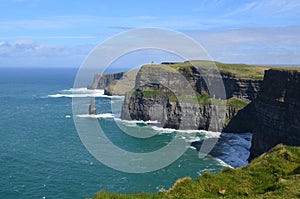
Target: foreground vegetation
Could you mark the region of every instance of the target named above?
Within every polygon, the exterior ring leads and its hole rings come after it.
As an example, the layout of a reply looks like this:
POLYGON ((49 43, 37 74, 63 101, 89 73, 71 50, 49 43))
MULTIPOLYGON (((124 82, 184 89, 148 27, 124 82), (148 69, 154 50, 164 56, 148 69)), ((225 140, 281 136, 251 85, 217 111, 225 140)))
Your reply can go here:
POLYGON ((187 177, 179 180, 168 191, 151 194, 144 193, 138 194, 125 194, 109 193, 105 191, 99 192, 93 199, 107 199, 111 198, 118 199, 133 199, 147 198, 151 199, 162 198, 186 198, 190 199, 207 198, 272 198, 287 198, 291 199, 300 197, 300 147, 293 147, 281 145, 278 145, 268 152, 255 159, 247 166, 235 169, 227 168, 216 174, 205 173, 197 179, 193 180, 187 177))

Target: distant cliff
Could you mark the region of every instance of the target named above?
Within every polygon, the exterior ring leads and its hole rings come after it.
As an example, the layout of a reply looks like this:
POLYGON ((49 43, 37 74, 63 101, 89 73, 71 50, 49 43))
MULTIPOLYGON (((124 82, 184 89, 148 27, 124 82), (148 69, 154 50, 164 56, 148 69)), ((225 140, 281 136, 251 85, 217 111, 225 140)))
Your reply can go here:
POLYGON ((117 73, 109 74, 96 74, 94 77, 93 83, 89 87, 88 85, 88 89, 104 89, 104 94, 109 96, 114 95, 125 95, 125 93, 133 89, 135 84, 135 81, 138 70, 129 70, 131 71, 117 73))
POLYGON ((118 72, 120 73, 104 74, 96 74, 95 73, 93 82, 89 87, 88 85, 88 89, 103 89, 107 87, 112 81, 121 79, 123 77, 124 73, 125 72, 118 72))
POLYGON ((256 116, 256 121, 255 126, 254 125, 250 160, 265 152, 279 143, 290 145, 300 145, 300 71, 292 70, 267 70, 265 73, 262 89, 254 103, 256 116))

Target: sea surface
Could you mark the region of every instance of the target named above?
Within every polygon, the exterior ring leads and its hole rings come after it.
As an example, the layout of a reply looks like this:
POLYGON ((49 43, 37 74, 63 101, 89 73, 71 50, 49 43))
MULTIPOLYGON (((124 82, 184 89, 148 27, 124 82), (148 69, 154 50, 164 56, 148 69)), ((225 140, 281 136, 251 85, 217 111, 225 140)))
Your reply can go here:
POLYGON ((148 152, 157 150, 175 137, 178 131, 171 129, 163 129, 149 123, 123 121, 119 119, 119 113, 112 113, 110 108, 111 103, 122 104, 122 97, 106 97, 101 90, 92 92, 82 88, 72 89, 77 70, 73 69, 0 69, 0 199, 27 198, 43 199, 48 198, 83 198, 92 196, 102 189, 112 192, 126 193, 149 192, 155 192, 169 189, 178 178, 188 176, 195 178, 207 171, 214 173, 219 171, 225 167, 246 165, 249 153, 251 134, 237 134, 201 131, 195 132, 185 131, 182 137, 186 142, 199 141, 215 137, 219 140, 212 154, 200 159, 195 147, 188 147, 185 153, 169 166, 156 171, 145 173, 128 173, 115 170, 104 165, 90 154, 81 141, 74 124, 74 116, 87 120, 95 119, 85 115, 72 115, 72 97, 89 97, 95 94, 98 113, 95 117, 106 128, 107 136, 111 141, 125 150, 137 152, 148 152), (136 132, 149 131, 156 135, 148 139, 137 139, 131 136, 124 134, 116 124, 116 122, 124 127, 136 132))

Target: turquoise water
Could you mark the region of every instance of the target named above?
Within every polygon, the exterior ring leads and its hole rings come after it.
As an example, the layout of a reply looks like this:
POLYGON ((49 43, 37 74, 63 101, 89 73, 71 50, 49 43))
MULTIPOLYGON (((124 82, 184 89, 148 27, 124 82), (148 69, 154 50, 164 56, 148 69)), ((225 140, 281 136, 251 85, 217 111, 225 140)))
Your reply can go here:
MULTIPOLYGON (((0 69, 0 136, 1 140, 0 149, 0 198, 82 198, 91 196, 103 189, 110 191, 123 193, 152 192, 170 188, 176 179, 186 176, 195 178, 205 171, 217 172, 224 167, 224 163, 218 159, 210 156, 200 160, 194 147, 190 147, 183 156, 167 167, 150 173, 136 174, 120 172, 103 165, 90 154, 83 145, 76 131, 72 113, 72 98, 68 95, 76 74, 76 69, 45 69, 41 70, 35 69, 0 69)), ((100 123, 105 125, 109 133, 108 137, 111 141, 129 151, 152 151, 158 149, 175 136, 177 132, 170 130, 166 131, 161 129, 128 122, 119 121, 124 127, 139 131, 147 129, 149 131, 160 131, 157 135, 142 142, 138 139, 124 134, 116 127, 114 118, 108 117, 102 117, 98 119, 100 123)), ((237 147, 231 147, 238 145, 245 154, 245 144, 239 144, 246 140, 242 137, 228 135, 223 137, 227 142, 220 143, 216 153, 234 163, 244 164, 234 160, 237 147), (225 144, 230 142, 235 144, 225 144)), ((99 115, 109 113, 110 98, 98 96, 96 101, 99 115)), ((195 137, 185 139, 203 139, 207 136, 205 132, 198 132, 195 137)), ((120 99, 115 103, 121 103, 120 99)))

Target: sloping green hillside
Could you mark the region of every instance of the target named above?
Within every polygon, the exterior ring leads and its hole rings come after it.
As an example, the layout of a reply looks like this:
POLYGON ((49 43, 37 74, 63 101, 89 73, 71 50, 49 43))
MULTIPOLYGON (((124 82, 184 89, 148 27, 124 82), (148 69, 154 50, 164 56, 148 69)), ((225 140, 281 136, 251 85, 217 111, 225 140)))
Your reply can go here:
POLYGON ((179 179, 169 191, 152 194, 122 194, 110 193, 103 191, 100 192, 93 198, 98 199, 114 198, 115 199, 166 198, 186 198, 190 199, 209 198, 290 198, 300 198, 300 147, 293 147, 281 145, 278 145, 268 152, 253 160, 248 166, 235 169, 228 168, 216 174, 205 173, 199 178, 194 180, 187 178, 179 179))

